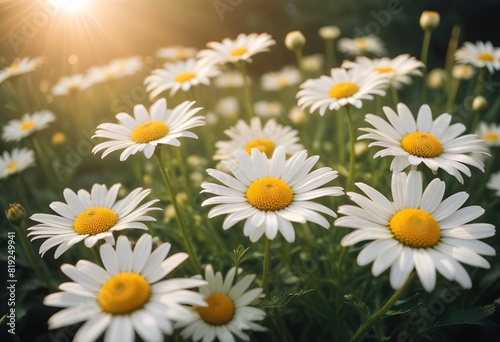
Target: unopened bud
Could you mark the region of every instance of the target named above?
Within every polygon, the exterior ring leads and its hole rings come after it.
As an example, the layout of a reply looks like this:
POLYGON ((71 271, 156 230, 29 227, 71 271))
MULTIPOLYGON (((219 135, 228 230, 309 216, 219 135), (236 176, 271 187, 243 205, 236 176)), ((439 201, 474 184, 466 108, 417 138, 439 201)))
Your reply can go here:
POLYGON ((288 49, 292 51, 296 51, 302 49, 306 42, 306 40, 303 34, 299 31, 292 31, 287 34, 287 35, 285 39, 285 44, 288 49))
POLYGON ((473 110, 477 112, 481 112, 485 110, 487 107, 488 103, 486 99, 482 96, 477 96, 473 99, 472 106, 473 110))
POLYGON ((439 26, 440 20, 440 16, 438 12, 432 11, 423 11, 420 18, 420 25, 423 30, 427 30, 431 31, 435 29, 439 26))
POLYGON ((429 73, 427 77, 427 86, 431 89, 440 89, 444 87, 448 76, 445 70, 439 68, 435 68, 430 72, 429 73))
POLYGON ((53 134, 51 138, 52 145, 57 146, 62 145, 66 143, 66 135, 62 132, 58 132, 54 134, 53 134))
POLYGON ((325 26, 320 28, 318 32, 320 37, 325 40, 335 40, 339 38, 341 34, 341 33, 340 29, 336 26, 325 26))
POLYGON ((474 68, 470 65, 466 64, 458 64, 453 67, 452 72, 452 76, 457 79, 462 80, 468 80, 472 78, 474 76, 475 72, 474 68))
POLYGON ((25 210, 20 204, 16 203, 9 205, 9 209, 5 211, 8 220, 13 224, 17 226, 18 226, 22 223, 24 219, 26 214, 25 210))

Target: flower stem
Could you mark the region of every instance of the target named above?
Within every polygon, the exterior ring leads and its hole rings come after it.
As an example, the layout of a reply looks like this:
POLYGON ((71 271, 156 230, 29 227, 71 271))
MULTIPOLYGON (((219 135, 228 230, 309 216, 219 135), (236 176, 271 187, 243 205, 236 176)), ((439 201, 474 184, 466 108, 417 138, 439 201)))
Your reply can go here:
POLYGON ((392 96, 394 104, 394 108, 397 108, 397 104, 399 103, 399 98, 397 90, 395 86, 393 85, 391 85, 391 88, 392 96))
POLYGON ((460 85, 460 80, 454 78, 451 80, 450 91, 448 97, 446 108, 446 112, 448 113, 452 113, 454 108, 455 101, 458 89, 460 85))
POLYGON ((427 74, 428 67, 427 63, 429 47, 431 38, 432 31, 430 30, 424 30, 424 35, 421 54, 421 61, 425 66, 423 71, 422 82, 422 102, 424 103, 428 102, 427 101, 426 82, 425 81, 427 74))
POLYGON ((263 268, 262 287, 265 295, 267 293, 268 283, 269 270, 270 252, 272 240, 268 238, 266 238, 266 244, 264 257, 263 264, 263 268))
POLYGON ((373 325, 377 323, 384 315, 394 304, 406 291, 417 274, 413 271, 409 276, 406 281, 404 285, 399 289, 394 292, 394 293, 379 311, 378 311, 368 319, 365 323, 361 325, 352 338, 351 341, 352 342, 362 341, 361 340, 365 333, 371 329, 373 325))
POLYGON ((331 67, 332 68, 337 66, 337 65, 335 49, 335 40, 333 39, 326 39, 325 42, 326 63, 326 75, 330 74, 331 67))
POLYGON ((300 72, 301 76, 301 80, 303 80, 305 79, 305 75, 304 70, 302 66, 303 62, 302 64, 303 56, 302 49, 296 49, 295 52, 297 66, 300 72))
MULTIPOLYGON (((338 155, 338 163, 339 165, 343 165, 345 161, 345 151, 344 130, 344 121, 340 113, 337 110, 336 117, 336 125, 337 130, 336 135, 337 135, 338 155)), ((320 126, 326 126, 324 124, 320 126)))
POLYGON ((349 175, 346 187, 346 190, 351 190, 353 185, 354 180, 355 168, 355 151, 354 147, 355 143, 355 133, 353 120, 351 112, 351 108, 350 106, 346 106, 346 110, 347 114, 349 128, 350 142, 350 156, 349 171, 349 175))
POLYGON ((240 61, 239 64, 240 69, 242 73, 243 81, 243 85, 245 94, 247 110, 248 117, 249 121, 252 117, 256 116, 255 115, 253 107, 253 102, 251 92, 249 85, 248 78, 245 61, 240 61))
POLYGON ((479 69, 478 78, 477 76, 476 84, 474 90, 474 96, 477 96, 482 95, 482 91, 484 79, 484 75, 485 73, 486 67, 483 67, 479 69))
POLYGON ((160 170, 166 185, 167 189, 169 193, 172 204, 176 212, 176 220, 180 231, 180 235, 186 250, 190 256, 190 261, 194 270, 197 274, 201 274, 201 270, 200 266, 198 262, 198 258, 188 236, 186 226, 181 212, 177 203, 172 181, 169 176, 164 164, 163 158, 161 152, 161 145, 155 149, 155 154, 160 167, 160 170))

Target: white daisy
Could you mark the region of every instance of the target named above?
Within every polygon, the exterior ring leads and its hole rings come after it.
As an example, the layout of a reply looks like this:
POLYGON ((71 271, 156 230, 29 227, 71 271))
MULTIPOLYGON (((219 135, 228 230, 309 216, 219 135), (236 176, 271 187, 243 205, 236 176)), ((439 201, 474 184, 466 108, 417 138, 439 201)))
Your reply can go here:
POLYGON ((162 210, 151 206, 160 200, 152 200, 136 208, 140 203, 152 190, 135 189, 124 198, 117 201, 118 192, 121 184, 115 184, 108 190, 106 185, 94 184, 90 193, 82 189, 76 193, 70 189, 65 189, 63 193, 66 203, 60 202, 52 202, 49 207, 58 214, 34 214, 29 218, 41 223, 30 227, 28 236, 35 236, 32 240, 47 238, 40 247, 40 252, 42 256, 50 249, 58 245, 54 257, 57 258, 74 245, 83 240, 86 247, 90 248, 94 246, 98 240, 104 239, 109 243, 114 244, 113 232, 128 229, 149 229, 142 221, 157 221, 153 217, 145 215, 152 210, 162 210))
POLYGON ((406 104, 399 103, 397 107, 397 115, 390 107, 382 107, 389 123, 380 117, 372 114, 366 114, 365 121, 371 124, 374 128, 363 128, 359 129, 369 133, 359 137, 358 139, 369 139, 376 140, 368 146, 377 146, 385 148, 377 152, 373 157, 395 156, 389 168, 394 172, 399 172, 411 165, 416 166, 423 163, 433 171, 437 171, 439 167, 463 183, 462 173, 470 177, 471 173, 466 164, 474 166, 484 172, 484 163, 470 153, 477 153, 487 154, 488 150, 483 140, 479 139, 476 134, 459 135, 466 131, 466 127, 460 123, 450 125, 452 115, 445 113, 441 114, 433 121, 430 106, 425 104, 420 107, 416 121, 406 104))
POLYGON ((294 66, 284 66, 280 71, 267 73, 262 75, 261 78, 262 89, 265 90, 272 91, 284 89, 284 88, 295 85, 299 83, 301 79, 301 75, 299 70, 294 66))
POLYGON ((196 127, 204 125, 203 116, 194 116, 202 107, 191 108, 195 102, 190 102, 186 101, 180 104, 171 110, 167 110, 167 104, 165 99, 158 99, 151 107, 148 114, 147 110, 142 104, 134 106, 134 117, 126 113, 120 113, 115 116, 120 123, 119 124, 109 123, 100 124, 97 128, 96 134, 92 138, 97 137, 110 139, 111 141, 100 143, 93 148, 93 154, 105 149, 102 158, 114 151, 124 149, 120 156, 121 161, 126 160, 130 155, 134 155, 138 152, 143 152, 147 159, 153 155, 157 145, 164 144, 176 146, 180 146, 179 138, 183 137, 198 138, 195 134, 186 130, 196 127))
POLYGON ((498 196, 500 196, 500 172, 495 172, 497 173, 492 174, 486 186, 488 189, 496 191, 495 195, 498 196))
POLYGON ((174 323, 190 320, 193 316, 192 310, 185 305, 206 305, 199 293, 187 289, 207 284, 201 279, 176 278, 161 280, 189 257, 186 253, 176 253, 167 258, 171 245, 166 242, 152 252, 152 239, 150 235, 143 234, 132 251, 130 240, 124 236, 119 236, 115 251, 108 243, 100 246, 100 254, 104 268, 87 260, 79 260, 75 266, 67 264, 61 266, 61 271, 74 282, 64 282, 58 287, 61 291, 47 296, 44 300, 44 305, 65 308, 50 317, 48 321, 49 330, 85 321, 74 337, 73 341, 96 341, 104 331, 104 342, 134 342, 136 333, 145 341, 163 341, 165 335, 172 335, 174 323))
POLYGON ((480 138, 484 140, 488 146, 500 146, 500 126, 495 123, 491 123, 489 124, 485 122, 480 122, 477 129, 477 134, 480 138))
POLYGON ((382 74, 388 77, 391 85, 395 86, 396 88, 400 88, 405 84, 410 84, 412 81, 410 76, 422 76, 422 72, 418 69, 424 67, 424 64, 408 54, 402 54, 392 59, 386 57, 378 59, 372 59, 362 56, 356 58, 355 62, 349 61, 345 61, 341 66, 348 69, 356 67, 359 67, 365 70, 372 71, 382 74))
POLYGON ((4 68, 0 71, 0 83, 9 78, 15 76, 27 73, 35 70, 42 62, 42 58, 34 58, 24 57, 20 59, 15 59, 11 65, 4 68))
POLYGON ((0 179, 5 178, 11 175, 22 172, 22 171, 31 166, 33 166, 35 159, 33 151, 23 147, 24 148, 14 148, 11 153, 4 151, 2 155, 0 155, 0 179))
POLYGON ((3 127, 2 133, 2 137, 6 142, 15 141, 13 142, 19 141, 28 136, 47 127, 49 123, 55 121, 55 117, 53 113, 47 110, 43 110, 30 114, 24 114, 20 120, 15 119, 10 121, 3 127))
POLYGON ((106 65, 102 66, 96 66, 89 68, 87 73, 86 78, 93 81, 92 83, 99 83, 124 77, 132 75, 136 73, 143 68, 143 63, 141 57, 137 56, 127 58, 115 59, 111 61, 106 65))
POLYGON ((322 76, 317 79, 309 79, 300 86, 301 90, 297 94, 298 104, 301 109, 310 108, 311 113, 318 109, 322 117, 327 108, 331 110, 338 110, 343 106, 350 104, 358 108, 362 108, 362 100, 372 100, 374 95, 385 95, 384 89, 388 83, 388 79, 381 74, 373 72, 367 72, 358 68, 347 70, 339 68, 331 68, 331 76, 322 76))
POLYGON ((452 71, 452 76, 457 79, 460 80, 469 80, 473 77, 475 73, 475 69, 471 65, 465 64, 457 64, 453 66, 452 71))
POLYGON ((226 96, 228 97, 223 97, 219 98, 216 104, 215 109, 216 113, 222 117, 228 119, 238 117, 240 106, 239 102, 237 97, 231 96, 226 96))
POLYGON ((298 131, 286 126, 279 125, 274 119, 271 119, 262 126, 260 118, 256 117, 251 120, 250 126, 244 120, 239 120, 236 125, 223 132, 232 139, 228 141, 218 141, 215 145, 217 149, 213 159, 218 160, 231 160, 235 151, 239 149, 243 149, 250 154, 252 149, 256 148, 260 151, 265 153, 268 158, 271 158, 277 146, 284 146, 286 154, 291 155, 305 149, 299 142, 298 131))
POLYGON ((236 341, 235 337, 240 340, 246 341, 250 341, 249 336, 242 330, 262 331, 266 329, 254 322, 263 320, 265 317, 265 311, 249 305, 255 300, 261 296, 263 289, 259 288, 248 290, 256 275, 247 275, 233 285, 236 273, 235 267, 231 268, 224 279, 220 271, 215 274, 211 265, 207 265, 205 269, 205 279, 208 283, 207 285, 200 287, 200 292, 209 306, 203 307, 194 307, 195 315, 195 319, 187 324, 183 323, 177 325, 182 328, 181 334, 183 338, 195 341, 211 342, 216 339, 226 342, 232 342, 236 341))
POLYGON ((479 41, 474 44, 470 42, 465 42, 463 46, 455 52, 455 58, 458 63, 470 64, 478 68, 486 67, 491 74, 496 70, 500 69, 500 48, 495 48, 491 42, 483 42, 479 41))
MULTIPOLYGON (((244 81, 243 76, 241 72, 236 70, 227 70, 223 72, 223 73, 216 77, 214 82, 215 86, 216 86, 220 88, 239 88, 244 86, 244 81)), ((251 85, 251 78, 248 78, 248 81, 251 85)))
POLYGON ((255 114, 261 117, 266 118, 278 117, 283 113, 284 109, 284 108, 281 102, 277 101, 258 101, 254 103, 254 110, 255 114))
POLYGON ((150 98, 154 98, 164 91, 170 89, 169 95, 172 96, 179 90, 186 92, 193 87, 200 84, 210 85, 210 77, 216 76, 219 72, 217 68, 212 65, 203 64, 193 58, 192 58, 174 63, 168 63, 164 64, 163 68, 153 70, 150 75, 145 80, 146 89, 150 94, 150 98))
POLYGON ((366 36, 352 39, 348 38, 343 38, 338 41, 338 49, 342 52, 349 55, 354 56, 358 56, 362 55, 371 54, 378 56, 381 56, 387 53, 382 42, 378 36, 370 35, 366 36))
POLYGON ((61 77, 58 81, 53 87, 51 91, 53 95, 59 96, 66 95, 73 95, 94 85, 97 81, 97 79, 88 77, 84 75, 80 74, 76 74, 68 77, 61 77))
POLYGON ((276 44, 276 43, 269 34, 265 33, 259 34, 254 33, 247 35, 242 33, 234 40, 225 37, 221 42, 210 42, 206 44, 209 49, 202 50, 198 53, 198 57, 204 62, 210 64, 216 64, 221 65, 229 62, 234 63, 241 61, 251 62, 251 57, 258 53, 269 51, 269 47, 276 44))
POLYGON ((208 213, 209 218, 225 214, 229 214, 224 220, 223 229, 228 229, 240 221, 245 220, 243 232, 252 242, 256 242, 264 233, 268 239, 274 239, 279 231, 288 242, 293 242, 295 238, 295 232, 291 222, 298 222, 303 223, 310 221, 320 225, 325 228, 329 228, 330 224, 320 213, 336 217, 335 213, 324 205, 316 203, 310 200, 325 196, 339 196, 343 194, 342 187, 320 187, 337 177, 337 172, 328 167, 323 167, 310 173, 309 172, 318 160, 318 156, 307 157, 307 151, 300 151, 286 161, 285 148, 281 146, 276 148, 273 155, 269 160, 263 152, 253 148, 250 155, 243 150, 237 150, 234 154, 235 161, 225 161, 221 162, 230 170, 234 177, 224 172, 212 169, 207 170, 208 174, 220 181, 223 185, 206 182, 202 184, 203 191, 218 195, 202 202, 202 206, 216 204, 208 213))
POLYGON ((184 60, 190 58, 194 58, 198 52, 198 50, 194 48, 190 47, 180 46, 170 46, 172 47, 167 47, 159 49, 156 53, 157 58, 163 58, 171 61, 175 61, 184 60))
POLYGON ((411 272, 415 269, 425 290, 430 292, 434 289, 436 278, 436 270, 450 281, 456 281, 464 288, 470 288, 472 283, 467 271, 459 262, 477 267, 490 268, 489 263, 480 255, 495 256, 495 250, 484 242, 476 240, 493 236, 496 228, 492 225, 484 223, 468 223, 482 215, 485 210, 478 206, 470 206, 459 209, 469 197, 468 193, 460 192, 442 200, 445 192, 445 182, 435 178, 423 192, 421 173, 411 170, 408 176, 404 173, 393 174, 391 187, 393 202, 389 201, 383 194, 363 183, 355 183, 368 197, 352 192, 348 193, 349 198, 359 206, 346 205, 339 207, 338 212, 347 216, 338 218, 334 224, 340 227, 347 227, 356 229, 344 237, 340 243, 344 246, 351 246, 362 241, 375 240, 365 246, 358 256, 357 261, 359 265, 363 266, 373 262, 372 273, 376 277, 390 267, 390 284, 395 289, 401 288, 411 272))
POLYGON ((312 73, 317 72, 322 70, 325 60, 324 55, 320 54, 314 54, 312 55, 304 56, 302 59, 300 66, 304 71, 312 73))

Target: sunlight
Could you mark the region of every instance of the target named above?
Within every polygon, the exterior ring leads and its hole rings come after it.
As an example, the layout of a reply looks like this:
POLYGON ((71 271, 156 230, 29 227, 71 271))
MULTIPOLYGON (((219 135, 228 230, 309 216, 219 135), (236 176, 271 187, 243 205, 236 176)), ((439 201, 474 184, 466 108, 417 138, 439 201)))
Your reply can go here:
POLYGON ((89 2, 89 0, 51 0, 56 6, 62 10, 70 12, 81 10, 87 6, 89 2))

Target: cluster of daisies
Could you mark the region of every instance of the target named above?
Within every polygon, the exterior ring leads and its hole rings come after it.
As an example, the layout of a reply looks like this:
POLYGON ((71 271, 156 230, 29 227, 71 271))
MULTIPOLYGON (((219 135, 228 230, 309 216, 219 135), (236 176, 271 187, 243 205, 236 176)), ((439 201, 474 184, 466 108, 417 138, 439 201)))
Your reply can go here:
MULTIPOLYGON (((214 181, 201 183, 201 192, 214 195, 201 204, 210 207, 208 219, 223 215, 222 230, 238 226, 252 243, 262 240, 270 241, 281 237, 290 244, 296 240, 298 224, 313 223, 327 229, 332 225, 355 229, 340 240, 345 248, 366 241, 356 259, 360 266, 372 263, 372 272, 375 277, 390 269, 390 284, 395 289, 401 288, 415 271, 424 289, 431 292, 436 284, 436 273, 469 289, 473 282, 463 264, 484 268, 491 266, 484 256, 495 256, 495 249, 480 240, 495 235, 495 227, 487 223, 472 223, 485 212, 480 206, 463 206, 470 195, 462 191, 444 198, 446 183, 437 177, 426 184, 421 170, 428 167, 435 175, 441 169, 461 183, 472 174, 470 167, 485 171, 484 157, 500 144, 500 128, 496 124, 480 122, 475 133, 465 134, 467 129, 463 123, 452 123, 452 116, 446 112, 433 117, 429 104, 422 104, 415 115, 404 103, 397 103, 396 108, 383 107, 384 116, 367 113, 360 140, 372 140, 368 146, 380 148, 373 157, 392 157, 391 198, 362 181, 354 184, 364 194, 348 191, 347 196, 355 204, 341 205, 336 212, 328 205, 328 197, 344 196, 344 188, 330 183, 338 180, 338 172, 327 166, 316 167, 321 157, 309 154, 300 141, 300 131, 265 116, 281 116, 285 109, 266 103, 253 102, 248 91, 248 119, 240 119, 224 132, 230 139, 215 142, 216 153, 211 157, 220 164, 205 171, 214 181)), ((75 341, 97 340, 103 333, 105 341, 133 341, 136 334, 146 341, 159 341, 177 329, 184 338, 203 342, 249 340, 246 330, 261 331, 265 312, 255 305, 265 294, 263 288, 254 286, 255 275, 240 276, 242 269, 233 267, 224 275, 205 264, 204 277, 176 278, 168 277, 184 260, 197 257, 181 252, 169 255, 171 243, 154 244, 146 223, 157 220, 151 215, 159 199, 144 201, 152 191, 139 187, 121 197, 119 183, 112 186, 94 184, 91 190, 63 190, 64 202, 52 202, 49 206, 56 214, 33 214, 30 219, 39 223, 27 229, 32 240, 43 239, 39 251, 41 255, 54 248, 56 259, 77 244, 96 249, 100 264, 81 259, 75 265, 63 264, 60 270, 73 281, 60 284, 59 292, 47 295, 45 305, 63 308, 49 319, 49 328, 53 329, 85 321, 76 334, 75 341), (132 229, 145 231, 137 241, 131 241, 123 231, 132 229)), ((124 161, 140 152, 148 159, 156 155, 161 162, 161 145, 180 147, 182 138, 199 138, 192 130, 205 125, 211 119, 198 114, 203 109, 192 99, 168 108, 166 97, 182 92, 190 99, 196 86, 211 84, 212 77, 220 87, 248 87, 251 82, 245 70, 256 54, 267 51, 276 43, 269 34, 251 34, 209 43, 204 50, 178 46, 158 50, 157 57, 169 60, 143 80, 153 104, 148 108, 141 104, 134 106, 133 115, 121 112, 116 115, 117 123, 101 123, 92 138, 99 141, 91 151, 104 157, 120 150, 119 160, 124 161)), ((385 96, 387 89, 396 91, 410 84, 413 76, 422 76, 426 64, 407 54, 388 59, 386 49, 376 36, 338 39, 338 50, 355 58, 330 69, 327 74, 305 80, 304 75, 310 70, 323 68, 321 58, 301 59, 298 67, 288 66, 261 76, 261 89, 273 92, 300 86, 296 95, 298 110, 316 112, 325 120, 327 111, 356 110, 377 96, 385 96)), ((86 74, 61 79, 52 89, 54 95, 73 94, 94 84, 136 73, 144 66, 141 58, 115 60, 105 66, 90 68, 86 74)), ((487 43, 466 43, 457 52, 453 77, 465 79, 466 67, 495 71, 500 68, 500 50, 487 43)), ((8 143, 18 143, 55 120, 53 113, 42 111, 6 123, 1 137, 8 143)), ((0 155, 0 179, 34 166, 34 154, 30 149, 17 147, 0 155)), ((0 82, 19 73, 19 69, 33 70, 38 62, 22 59, 0 73, 0 82)), ((327 27, 320 30, 322 39, 336 41, 340 35, 338 28, 327 27)), ((292 51, 304 46, 300 35, 286 37, 292 51)), ((487 186, 500 192, 500 176, 495 174, 487 186)), ((238 112, 238 104, 225 104, 228 117, 238 112)), ((304 115, 289 113, 292 123, 302 122, 304 115)))

